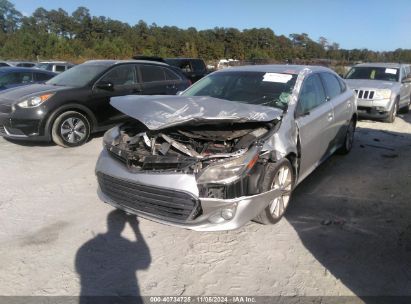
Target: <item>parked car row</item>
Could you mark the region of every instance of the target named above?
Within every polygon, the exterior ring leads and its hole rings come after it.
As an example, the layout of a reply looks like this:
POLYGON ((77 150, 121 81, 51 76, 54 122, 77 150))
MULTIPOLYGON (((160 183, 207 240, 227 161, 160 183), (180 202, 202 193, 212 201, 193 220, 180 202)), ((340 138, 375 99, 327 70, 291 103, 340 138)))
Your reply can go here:
POLYGON ((73 147, 85 143, 91 133, 104 130, 124 120, 124 115, 109 105, 110 97, 134 94, 155 95, 172 95, 187 88, 190 83, 178 69, 162 63, 147 61, 135 61, 95 60, 76 66, 56 76, 43 84, 35 84, 17 89, 4 91, 0 96, 0 135, 14 139, 53 141, 57 144, 66 147, 73 147))
POLYGON ((14 61, 0 61, 0 68, 3 67, 18 67, 35 68, 50 71, 56 73, 60 73, 74 66, 74 64, 68 62, 62 61, 46 61, 38 62, 14 61))

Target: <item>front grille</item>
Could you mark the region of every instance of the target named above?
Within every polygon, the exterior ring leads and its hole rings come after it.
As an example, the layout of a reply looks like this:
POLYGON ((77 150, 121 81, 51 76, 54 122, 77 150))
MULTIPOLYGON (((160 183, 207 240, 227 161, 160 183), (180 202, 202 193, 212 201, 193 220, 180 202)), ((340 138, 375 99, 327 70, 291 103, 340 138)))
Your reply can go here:
POLYGON ((369 90, 355 90, 357 97, 357 98, 362 99, 366 99, 370 100, 374 98, 375 91, 369 90))
POLYGON ((144 185, 139 184, 129 181, 112 177, 102 173, 97 174, 99 185, 103 193, 116 203, 135 211, 142 212, 158 217, 183 221, 194 218, 201 213, 201 209, 199 200, 189 194, 184 192, 144 185))

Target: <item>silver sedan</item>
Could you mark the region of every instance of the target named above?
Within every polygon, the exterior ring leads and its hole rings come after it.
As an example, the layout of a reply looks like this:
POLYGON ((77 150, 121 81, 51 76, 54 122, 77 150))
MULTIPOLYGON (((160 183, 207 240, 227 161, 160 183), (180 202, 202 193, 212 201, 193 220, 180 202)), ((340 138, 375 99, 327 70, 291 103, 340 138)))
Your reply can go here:
POLYGON ((235 229, 252 220, 265 224, 276 223, 281 219, 289 204, 292 192, 296 186, 327 158, 335 152, 347 153, 351 150, 357 118, 355 96, 342 79, 330 69, 319 67, 283 65, 267 65, 230 68, 210 74, 177 96, 126 96, 112 98, 111 103, 116 109, 130 117, 130 121, 107 131, 103 140, 104 146, 95 168, 99 184, 98 193, 102 201, 122 210, 162 223, 202 231, 235 229))

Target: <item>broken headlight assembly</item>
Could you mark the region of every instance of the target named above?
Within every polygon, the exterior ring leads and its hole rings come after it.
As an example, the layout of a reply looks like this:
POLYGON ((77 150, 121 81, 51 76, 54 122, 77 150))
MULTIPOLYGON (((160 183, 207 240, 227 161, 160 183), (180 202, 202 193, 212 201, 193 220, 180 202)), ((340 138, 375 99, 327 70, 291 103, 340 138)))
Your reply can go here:
POLYGON ((106 131, 103 137, 103 148, 107 148, 111 146, 112 145, 114 140, 118 139, 118 138, 120 135, 119 127, 117 126, 106 131))
POLYGON ((208 166, 202 171, 197 180, 198 184, 214 183, 227 184, 231 183, 238 179, 251 170, 258 160, 260 151, 261 149, 258 147, 253 147, 244 154, 240 156, 235 158, 231 158, 227 160, 221 160, 214 163, 208 166))

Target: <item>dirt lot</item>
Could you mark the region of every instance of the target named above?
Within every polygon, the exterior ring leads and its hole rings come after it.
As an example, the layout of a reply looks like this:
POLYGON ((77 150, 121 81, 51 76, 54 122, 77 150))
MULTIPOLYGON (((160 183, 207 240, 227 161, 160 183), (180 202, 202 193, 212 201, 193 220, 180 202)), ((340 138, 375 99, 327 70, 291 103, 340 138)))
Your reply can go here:
POLYGON ((201 233, 169 227, 142 219, 137 222, 118 214, 97 199, 94 166, 101 147, 101 137, 96 137, 83 147, 72 149, 64 149, 51 145, 16 144, 0 138, 0 295, 68 295, 93 294, 140 293, 144 295, 384 295, 411 295, 411 114, 398 118, 394 124, 366 121, 360 122, 353 151, 347 156, 334 156, 319 168, 297 188, 286 217, 276 226, 263 226, 252 222, 237 231, 213 233, 201 233))

